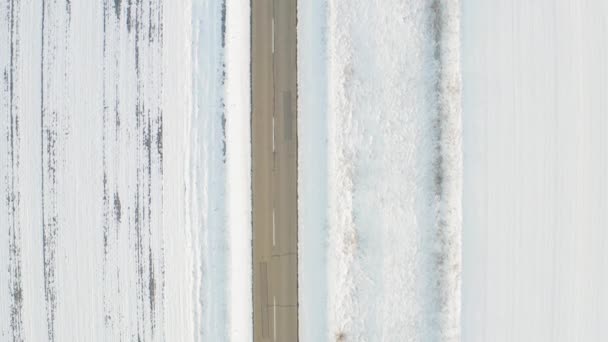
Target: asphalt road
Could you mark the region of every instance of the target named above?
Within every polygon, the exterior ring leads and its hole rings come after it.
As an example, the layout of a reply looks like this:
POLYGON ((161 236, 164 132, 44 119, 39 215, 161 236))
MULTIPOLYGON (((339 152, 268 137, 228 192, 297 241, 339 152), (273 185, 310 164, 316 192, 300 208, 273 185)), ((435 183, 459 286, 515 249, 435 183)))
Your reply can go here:
POLYGON ((252 8, 252 170, 253 202, 253 261, 254 341, 298 341, 297 292, 297 190, 296 83, 296 0, 257 0, 251 2, 252 8))

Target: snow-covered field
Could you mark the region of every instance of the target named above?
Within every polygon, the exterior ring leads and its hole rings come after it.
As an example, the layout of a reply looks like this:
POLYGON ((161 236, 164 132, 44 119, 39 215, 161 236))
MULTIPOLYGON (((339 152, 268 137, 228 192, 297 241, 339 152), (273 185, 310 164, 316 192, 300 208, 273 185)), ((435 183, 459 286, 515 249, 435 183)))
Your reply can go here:
POLYGON ((381 2, 330 0, 299 2, 298 52, 299 64, 299 137, 300 333, 302 341, 345 340, 426 341, 459 339, 460 207, 460 119, 458 53, 459 27, 457 2, 387 1, 381 2))
POLYGON ((464 149, 464 187, 462 336, 464 341, 605 341, 608 312, 608 98, 608 3, 602 0, 590 1, 553 0, 541 1, 508 1, 462 0, 463 131, 464 149))
POLYGON ((249 183, 249 2, 240 0, 164 1, 160 0, 79 2, 77 1, 4 1, 0 6, 0 195, 0 341, 120 341, 251 340, 250 200, 249 183))

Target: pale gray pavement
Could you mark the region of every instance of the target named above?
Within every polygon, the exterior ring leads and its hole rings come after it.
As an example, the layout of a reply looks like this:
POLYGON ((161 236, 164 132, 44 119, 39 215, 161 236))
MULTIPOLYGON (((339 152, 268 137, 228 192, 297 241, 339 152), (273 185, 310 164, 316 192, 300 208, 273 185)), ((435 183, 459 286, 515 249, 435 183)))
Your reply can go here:
POLYGON ((252 5, 252 176, 253 198, 253 255, 254 341, 296 341, 298 337, 297 295, 297 168, 296 107, 296 0, 253 0, 252 5))

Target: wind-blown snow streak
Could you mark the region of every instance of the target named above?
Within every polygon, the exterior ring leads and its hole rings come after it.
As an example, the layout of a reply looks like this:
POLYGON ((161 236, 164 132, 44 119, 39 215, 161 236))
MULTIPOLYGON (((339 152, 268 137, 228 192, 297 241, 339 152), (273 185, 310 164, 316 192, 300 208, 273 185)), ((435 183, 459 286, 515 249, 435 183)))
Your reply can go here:
POLYGON ((406 341, 459 339, 460 231, 460 123, 458 49, 458 3, 429 1, 410 2, 392 1, 379 3, 333 0, 308 6, 300 4, 299 18, 300 134, 300 146, 306 146, 299 152, 300 178, 300 275, 301 303, 311 300, 318 305, 301 307, 301 337, 305 340, 385 340, 406 341), (325 267, 321 253, 327 253, 327 295, 314 293, 315 284, 304 280, 325 267), (324 182, 328 183, 327 207, 319 207, 317 194, 305 189, 323 187, 324 182), (320 319, 311 317, 326 317, 327 328, 323 335, 313 332, 320 319), (312 172, 319 156, 326 159, 326 172, 312 172), (312 72, 327 76, 327 88, 313 84, 324 81, 322 76, 305 76, 312 72), (327 37, 316 27, 323 26, 316 18, 327 19, 327 37), (320 247, 312 241, 324 235, 328 245, 320 247), (325 136, 327 131, 327 145, 317 142, 325 136), (320 111, 324 111, 327 121, 323 123, 320 111), (310 8, 327 12, 325 17, 310 8), (319 57, 314 53, 327 51, 319 57))

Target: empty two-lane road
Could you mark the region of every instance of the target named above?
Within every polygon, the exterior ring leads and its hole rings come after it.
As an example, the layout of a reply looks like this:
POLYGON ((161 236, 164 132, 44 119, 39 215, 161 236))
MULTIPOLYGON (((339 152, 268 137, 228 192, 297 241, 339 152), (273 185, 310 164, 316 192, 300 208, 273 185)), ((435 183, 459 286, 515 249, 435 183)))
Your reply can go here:
POLYGON ((252 0, 252 176, 253 198, 253 263, 254 341, 298 341, 297 293, 297 158, 296 109, 296 0, 252 0))

